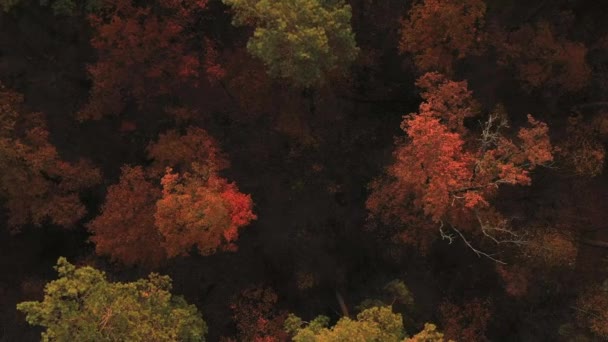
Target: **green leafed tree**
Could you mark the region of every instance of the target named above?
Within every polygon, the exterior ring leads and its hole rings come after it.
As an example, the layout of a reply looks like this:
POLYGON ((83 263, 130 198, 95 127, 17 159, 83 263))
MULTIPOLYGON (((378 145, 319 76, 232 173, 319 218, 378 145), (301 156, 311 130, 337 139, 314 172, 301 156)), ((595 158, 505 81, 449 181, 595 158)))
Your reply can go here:
POLYGON ((341 341, 364 342, 380 341, 385 342, 420 342, 424 341, 433 342, 444 342, 443 334, 439 332, 433 324, 425 324, 424 330, 410 338, 407 337, 403 324, 402 316, 393 312, 390 306, 380 306, 364 310, 357 315, 356 320, 346 317, 341 318, 333 327, 329 327, 329 317, 319 316, 310 322, 305 324, 298 316, 290 315, 285 323, 286 330, 293 335, 293 342, 336 342, 341 341))
POLYGON ((76 267, 62 257, 55 268, 58 272, 60 278, 46 284, 43 302, 31 301, 18 304, 16 308, 24 313, 29 324, 44 326, 47 330, 42 333, 42 341, 203 341, 208 328, 194 305, 190 305, 182 298, 171 294, 171 278, 152 273, 148 278, 129 283, 109 282, 104 273, 91 267, 76 267))
POLYGON ((253 35, 248 41, 247 48, 250 53, 264 62, 270 75, 281 78, 289 79, 298 86, 309 87, 320 85, 326 80, 328 73, 343 72, 356 58, 358 51, 350 22, 351 18, 351 7, 340 0, 221 0, 234 9, 234 24, 251 26, 255 27, 253 35))

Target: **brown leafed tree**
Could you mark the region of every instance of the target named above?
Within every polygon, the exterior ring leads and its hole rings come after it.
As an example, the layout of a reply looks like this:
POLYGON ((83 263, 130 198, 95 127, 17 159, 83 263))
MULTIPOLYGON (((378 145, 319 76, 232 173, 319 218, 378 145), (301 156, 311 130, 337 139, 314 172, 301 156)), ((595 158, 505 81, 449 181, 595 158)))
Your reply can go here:
POLYGON ((196 127, 188 127, 185 134, 181 134, 176 130, 171 130, 160 135, 157 141, 149 145, 147 150, 149 158, 153 159, 148 171, 155 177, 162 177, 167 167, 170 167, 178 171, 184 171, 189 170, 190 166, 195 162, 206 167, 213 171, 221 171, 229 166, 228 161, 222 153, 214 139, 203 129, 196 127))
POLYGON ((97 254, 109 256, 113 259, 128 265, 143 264, 152 266, 156 265, 165 258, 166 254, 162 245, 164 237, 156 230, 154 222, 155 202, 161 198, 161 189, 146 178, 144 170, 140 167, 123 166, 119 183, 109 187, 104 205, 101 210, 101 214, 87 225, 92 234, 91 239, 95 244, 97 254))
POLYGON ((577 312, 576 314, 579 325, 592 332, 600 338, 604 339, 608 338, 608 288, 607 284, 599 285, 591 287, 582 292, 577 301, 575 308, 577 312))
POLYGON ((515 31, 504 33, 497 33, 494 42, 499 55, 499 62, 514 69, 519 80, 523 82, 524 89, 529 90, 547 87, 553 87, 563 91, 578 91, 587 85, 591 76, 591 70, 586 60, 587 48, 583 43, 572 41, 556 35, 551 25, 546 22, 540 22, 535 25, 525 25, 515 31))
POLYGON ((238 333, 238 341, 268 342, 277 342, 288 341, 288 337, 283 327, 288 312, 280 311, 276 308, 278 297, 274 291, 270 288, 256 287, 252 287, 244 290, 235 298, 230 306, 233 312, 233 318, 236 324, 238 333))
POLYGON ((23 107, 23 97, 5 88, 0 84, 0 162, 0 187, 4 204, 9 213, 8 224, 14 230, 26 224, 40 225, 47 222, 67 228, 72 226, 85 215, 86 209, 79 197, 81 191, 98 183, 101 177, 100 172, 83 160, 73 163, 62 160, 56 148, 49 141, 49 134, 42 115, 26 111, 23 107))
POLYGON ((479 54, 483 50, 484 34, 484 21, 486 6, 483 0, 422 0, 415 3, 410 10, 407 17, 402 21, 401 34, 399 45, 400 52, 412 54, 417 68, 421 71, 438 71, 450 74, 456 61, 471 55, 479 54))
POLYGON ((439 308, 443 330, 446 338, 456 341, 479 341, 477 342, 489 341, 485 335, 487 328, 489 322, 492 314, 489 302, 478 299, 474 299, 461 305, 457 305, 448 301, 443 302, 439 308))

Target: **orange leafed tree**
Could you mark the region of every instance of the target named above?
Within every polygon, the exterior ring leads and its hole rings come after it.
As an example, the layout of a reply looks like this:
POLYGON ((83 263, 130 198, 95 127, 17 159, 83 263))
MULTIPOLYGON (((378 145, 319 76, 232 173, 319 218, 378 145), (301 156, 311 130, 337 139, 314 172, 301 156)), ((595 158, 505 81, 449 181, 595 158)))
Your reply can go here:
POLYGON ((163 196, 157 203, 155 217, 156 226, 164 238, 164 245, 169 257, 187 254, 195 245, 203 256, 214 253, 217 249, 232 250, 236 248, 235 242, 238 237, 238 230, 256 218, 252 211, 252 201, 250 196, 240 193, 234 183, 229 183, 209 170, 194 164, 191 172, 186 172, 181 175, 175 173, 169 168, 162 180, 163 196))
POLYGON ((483 28, 486 6, 483 0, 422 0, 414 4, 408 14, 407 18, 402 21, 401 34, 399 45, 400 52, 412 54, 417 68, 421 71, 440 71, 446 73, 451 73, 455 61, 481 52, 484 38, 483 28))
MULTIPOLYGON (((463 118, 475 112, 472 107, 466 110, 457 106, 451 111, 450 99, 454 94, 465 95, 458 103, 474 103, 471 94, 463 91, 464 83, 448 86, 426 88, 422 98, 433 100, 432 104, 426 101, 421 104, 418 113, 406 115, 401 126, 407 136, 398 144, 394 153, 395 162, 387 168, 387 176, 372 183, 372 192, 367 202, 367 206, 373 216, 377 216, 388 223, 411 224, 422 216, 436 224, 415 226, 433 229, 433 232, 447 224, 459 234, 458 226, 471 227, 474 221, 479 221, 480 232, 492 238, 491 231, 500 235, 505 229, 492 227, 483 220, 484 213, 492 213, 491 200, 501 185, 531 185, 530 172, 540 165, 544 165, 552 161, 552 150, 546 125, 528 115, 528 126, 520 129, 515 140, 503 135, 503 129, 508 126, 505 112, 500 109, 490 115, 477 134, 470 133, 463 126, 463 118), (434 102, 448 104, 441 111, 435 110, 434 102)), ((425 80, 427 74, 420 79, 425 80)))
POLYGON ((129 0, 112 0, 102 14, 92 15, 90 21, 94 32, 91 43, 98 53, 98 60, 88 68, 93 84, 88 104, 78 113, 78 119, 99 119, 107 115, 119 115, 130 101, 134 101, 140 108, 159 97, 172 94, 185 86, 196 86, 202 76, 215 77, 222 77, 223 71, 215 60, 216 56, 212 42, 197 36, 196 22, 208 4, 206 0, 192 1, 160 0, 145 4, 150 7, 137 7, 129 0))
POLYGON ((55 147, 49 141, 49 134, 41 114, 30 113, 23 109, 23 97, 5 88, 0 83, 0 118, 2 122, 0 129, 0 186, 4 203, 9 213, 9 226, 14 230, 26 224, 40 225, 47 221, 53 224, 70 228, 86 214, 86 207, 80 202, 79 193, 85 189, 98 183, 101 177, 100 172, 83 160, 73 163, 63 161, 55 147))
POLYGON ((506 33, 498 33, 494 41, 499 55, 499 62, 504 65, 508 65, 515 69, 518 77, 523 83, 525 89, 530 90, 545 87, 555 87, 564 91, 577 91, 586 86, 591 76, 591 69, 586 61, 587 49, 584 44, 556 36, 550 24, 546 22, 540 22, 535 25, 525 25, 515 31, 506 33))
POLYGON ((145 178, 144 170, 140 167, 132 167, 124 166, 118 183, 109 187, 105 202, 99 216, 89 223, 88 227, 93 235, 90 240, 95 243, 97 255, 107 255, 128 265, 137 264, 155 265, 165 258, 166 254, 162 245, 163 239, 155 227, 154 222, 154 216, 156 201, 161 198, 160 188, 145 178))
POLYGON ((126 264, 144 264, 155 265, 164 259, 187 254, 196 246, 202 255, 212 254, 219 250, 235 250, 238 230, 256 218, 252 211, 253 203, 250 196, 239 192, 237 186, 218 175, 218 171, 226 167, 228 163, 213 139, 202 129, 190 126, 183 135, 174 130, 162 134, 157 141, 149 146, 148 153, 152 161, 148 168, 124 166, 119 184, 110 187, 101 215, 89 225, 98 254, 107 255, 126 264), (173 167, 178 173, 173 173, 173 167))

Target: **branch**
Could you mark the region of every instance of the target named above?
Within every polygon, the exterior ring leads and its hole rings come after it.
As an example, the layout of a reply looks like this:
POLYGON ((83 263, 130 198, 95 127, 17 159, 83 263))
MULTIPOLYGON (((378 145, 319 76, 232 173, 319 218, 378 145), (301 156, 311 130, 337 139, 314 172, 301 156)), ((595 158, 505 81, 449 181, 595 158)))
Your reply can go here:
MULTIPOLYGON (((501 227, 498 225, 494 226, 490 226, 482 220, 478 213, 475 213, 476 217, 480 225, 482 233, 497 244, 508 244, 523 245, 527 243, 523 236, 520 235, 510 229, 501 227), (492 234, 492 232, 503 233, 510 237, 510 239, 503 239, 499 238, 492 234)), ((506 227, 507 221, 506 219, 501 222, 506 227)))
POLYGON ((577 240, 581 243, 589 246, 603 248, 607 248, 608 250, 608 242, 602 241, 593 240, 584 238, 577 240))
POLYGON ((452 226, 451 225, 452 230, 454 230, 461 238, 470 249, 477 254, 477 256, 481 258, 483 256, 488 258, 500 264, 505 264, 507 263, 493 257, 492 255, 475 248, 471 244, 458 229, 452 226))
POLYGON ((444 240, 448 239, 448 244, 452 244, 454 240, 454 235, 445 233, 442 228, 443 228, 444 224, 443 221, 440 221, 441 224, 439 228, 440 235, 443 241, 444 240))

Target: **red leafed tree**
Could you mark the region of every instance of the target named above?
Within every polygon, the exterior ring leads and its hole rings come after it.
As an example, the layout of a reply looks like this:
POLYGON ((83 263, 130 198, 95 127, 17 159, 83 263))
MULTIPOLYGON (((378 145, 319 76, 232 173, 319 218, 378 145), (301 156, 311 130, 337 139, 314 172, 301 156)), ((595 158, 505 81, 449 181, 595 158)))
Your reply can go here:
POLYGON ((524 84, 524 88, 528 90, 545 87, 556 87, 564 91, 576 91, 587 85, 591 76, 591 70, 586 61, 587 48, 582 43, 571 41, 565 38, 556 36, 550 24, 546 22, 540 22, 535 25, 525 25, 515 31, 506 33, 497 33, 494 43, 499 54, 499 62, 504 65, 508 65, 515 69, 518 77, 524 84))
POLYGON ((489 303, 478 299, 475 299, 461 305, 456 305, 450 302, 445 302, 441 304, 439 309, 444 333, 447 339, 457 341, 489 341, 485 335, 488 323, 491 317, 491 312, 489 303))
POLYGON ((235 241, 238 237, 238 229, 248 224, 257 217, 252 212, 253 203, 250 196, 240 193, 234 183, 229 183, 205 167, 194 164, 191 171, 180 174, 172 173, 172 169, 168 167, 166 175, 162 179, 163 194, 156 206, 155 220, 156 226, 164 238, 164 245, 169 257, 187 254, 192 247, 196 246, 202 255, 213 254, 217 249, 230 250, 236 249, 235 241))
POLYGON ((159 140, 149 145, 147 151, 149 156, 153 161, 148 170, 153 176, 161 177, 168 166, 178 171, 184 171, 189 169, 193 162, 198 163, 214 171, 220 171, 228 167, 228 161, 221 152, 214 139, 203 129, 196 127, 188 127, 185 134, 181 134, 175 129, 159 135, 159 140))
POLYGON ((93 15, 90 20, 94 33, 91 43, 98 53, 98 60, 88 68, 93 84, 88 104, 78 114, 79 119, 98 119, 107 115, 119 115, 130 101, 134 101, 140 108, 164 95, 175 95, 175 91, 186 86, 196 86, 202 76, 213 77, 222 77, 223 71, 217 62, 213 45, 210 40, 197 37, 201 29, 195 25, 208 4, 206 0, 192 1, 160 0, 145 4, 150 7, 139 7, 129 0, 113 0, 100 15, 93 15))
MULTIPOLYGON (((437 87, 427 89, 422 98, 432 99, 432 103, 424 102, 420 105, 419 112, 405 116, 401 126, 407 137, 399 142, 394 153, 395 162, 387 168, 387 176, 372 183, 372 192, 367 202, 371 214, 385 220, 409 225, 421 215, 437 224, 423 226, 427 228, 434 227, 432 233, 447 224, 464 239, 457 226, 472 227, 476 217, 480 232, 491 238, 497 238, 490 233, 503 234, 506 230, 487 223, 482 219, 484 211, 491 210, 490 201, 502 184, 527 185, 531 183, 529 172, 553 160, 547 125, 528 116, 529 127, 520 128, 516 140, 507 138, 502 131, 507 125, 506 114, 500 109, 489 115, 478 135, 468 133, 462 125, 462 117, 474 112, 471 108, 467 110, 457 106, 453 111, 449 108, 452 95, 464 93, 459 87, 437 87), (436 102, 448 105, 440 111, 434 109, 436 102), (406 208, 416 210, 407 214, 406 208)), ((429 75, 425 75, 420 80, 424 81, 429 75)))
POLYGON ((100 172, 84 161, 73 163, 63 161, 55 147, 49 141, 49 133, 40 114, 28 112, 22 108, 23 96, 6 89, 0 83, 0 165, 0 187, 4 204, 9 213, 8 224, 14 230, 26 224, 40 225, 47 220, 54 224, 65 227, 71 227, 86 214, 86 209, 78 197, 81 191, 99 182, 101 177, 100 172))
POLYGON ((422 71, 439 71, 447 73, 451 73, 455 61, 471 55, 475 55, 482 51, 482 44, 484 40, 483 26, 486 7, 483 0, 459 0, 455 1, 441 0, 422 0, 413 5, 406 18, 402 21, 401 34, 399 45, 400 52, 413 54, 415 65, 422 71))
POLYGON ((244 290, 234 299, 230 307, 233 311, 233 318, 237 326, 239 341, 266 342, 276 342, 287 341, 288 337, 283 326, 288 313, 279 311, 276 307, 278 298, 275 292, 271 288, 253 287, 244 290))
POLYGON ((144 171, 141 167, 132 167, 124 166, 118 183, 109 187, 105 202, 100 215, 87 225, 93 235, 91 239, 95 244, 97 254, 110 256, 114 260, 120 261, 128 265, 137 264, 156 265, 167 256, 162 245, 163 239, 155 227, 154 222, 154 216, 156 201, 161 198, 161 190, 146 178, 144 171))
POLYGON ((468 90, 468 85, 466 81, 456 82, 450 80, 442 74, 437 72, 428 72, 416 81, 416 85, 422 90, 420 94, 424 102, 420 105, 420 112, 427 113, 434 117, 440 118, 445 125, 452 131, 456 131, 460 133, 465 133, 464 119, 479 115, 479 104, 474 100, 472 91, 468 90))

